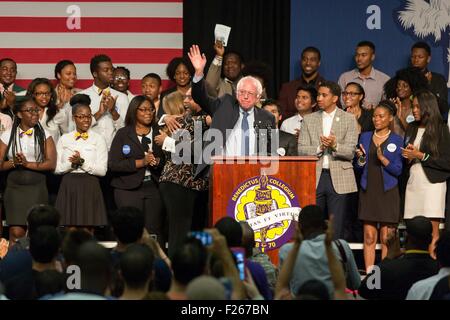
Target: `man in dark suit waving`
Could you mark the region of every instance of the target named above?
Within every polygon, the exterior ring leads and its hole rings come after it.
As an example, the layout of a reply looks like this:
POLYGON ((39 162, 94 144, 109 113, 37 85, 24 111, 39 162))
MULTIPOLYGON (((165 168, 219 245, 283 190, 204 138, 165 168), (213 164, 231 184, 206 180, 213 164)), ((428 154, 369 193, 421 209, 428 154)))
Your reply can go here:
POLYGON ((219 98, 213 98, 208 96, 204 78, 204 68, 206 64, 206 56, 200 53, 200 49, 197 45, 193 45, 188 54, 195 71, 192 87, 192 95, 195 102, 199 104, 203 110, 212 116, 212 122, 210 128, 209 133, 206 137, 206 141, 214 141, 214 146, 210 146, 211 142, 207 142, 203 153, 203 161, 197 166, 196 175, 205 174, 205 170, 211 162, 211 156, 217 155, 234 156, 249 156, 258 154, 260 150, 257 145, 256 128, 261 131, 270 128, 275 129, 275 120, 272 114, 254 106, 258 103, 262 93, 262 85, 256 78, 249 76, 241 78, 237 85, 236 97, 226 94, 219 98))

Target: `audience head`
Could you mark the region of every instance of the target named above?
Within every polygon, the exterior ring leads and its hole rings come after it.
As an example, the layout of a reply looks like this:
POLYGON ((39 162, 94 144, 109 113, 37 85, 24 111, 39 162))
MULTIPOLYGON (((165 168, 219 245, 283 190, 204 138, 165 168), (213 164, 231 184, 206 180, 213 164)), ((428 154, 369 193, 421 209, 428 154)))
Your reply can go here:
POLYGON ((194 114, 198 113, 202 111, 202 109, 199 104, 198 104, 193 100, 192 95, 192 88, 189 88, 186 93, 183 97, 183 102, 184 108, 189 107, 189 108, 192 112, 194 114))
POLYGON ((186 294, 189 300, 226 300, 226 293, 225 288, 221 282, 217 279, 211 276, 200 276, 192 280, 188 285, 186 290, 186 294))
POLYGON ((247 221, 239 221, 240 225, 242 229, 242 240, 241 244, 245 249, 246 257, 248 258, 252 256, 253 254, 253 249, 255 246, 255 238, 254 231, 251 227, 247 221))
POLYGON ((183 95, 178 91, 174 91, 163 98, 164 103, 163 106, 164 112, 169 115, 180 115, 184 114, 185 111, 183 99, 183 95))
POLYGON ((236 51, 228 51, 224 54, 223 59, 223 76, 231 81, 235 81, 236 80, 241 76, 241 72, 244 67, 244 61, 241 54, 236 51))
POLYGON ((375 46, 372 42, 368 41, 362 41, 357 44, 355 55, 355 59, 356 65, 358 69, 360 72, 372 67, 373 62, 375 58, 375 46))
POLYGON ((407 244, 407 249, 413 249, 428 250, 429 245, 431 244, 432 238, 432 225, 430 219, 426 217, 422 216, 417 216, 413 218, 406 220, 407 244))
POLYGON ((429 45, 425 42, 419 41, 421 42, 417 42, 412 46, 411 51, 411 65, 420 69, 421 70, 426 70, 427 67, 431 60, 431 49, 429 45))
POLYGON ((56 208, 52 206, 48 205, 39 204, 32 207, 29 211, 27 217, 27 228, 28 236, 31 236, 39 227, 44 226, 50 226, 56 229, 59 225, 60 221, 60 214, 56 208))
POLYGON ((207 250, 198 239, 192 238, 188 238, 184 244, 178 248, 176 250, 171 260, 174 280, 178 282, 178 284, 186 286, 192 280, 204 274, 206 268, 207 258, 207 250))
POLYGON ((442 233, 436 243, 436 246, 435 251, 437 259, 440 265, 440 267, 446 267, 446 268, 450 267, 450 231, 447 230, 442 233))
POLYGON ((152 101, 156 101, 158 100, 162 90, 162 82, 161 78, 158 74, 154 73, 149 73, 142 78, 141 82, 141 86, 142 94, 146 96, 152 100, 152 101))
POLYGON ((39 227, 31 234, 30 239, 30 246, 29 250, 32 257, 35 262, 46 264, 51 263, 56 257, 59 251, 60 246, 61 242, 60 236, 58 231, 54 226, 44 225, 39 227))
POLYGON ((226 238, 227 244, 229 248, 234 247, 240 247, 242 243, 242 229, 240 223, 231 217, 226 216, 217 221, 214 227, 226 238))
POLYGON ((93 240, 92 235, 88 232, 79 228, 78 230, 73 230, 66 233, 62 242, 61 249, 62 254, 64 258, 64 263, 66 267, 75 263, 78 251, 81 245, 89 241, 93 240))
POLYGON ((327 286, 322 282, 318 280, 312 279, 314 280, 309 280, 303 283, 299 288, 296 295, 296 300, 330 300, 330 295, 327 286))
POLYGON ((345 89, 342 93, 343 102, 344 102, 346 109, 346 111, 352 113, 356 113, 357 109, 361 109, 362 108, 365 96, 365 92, 363 87, 358 83, 354 82, 351 82, 346 85, 345 89))
POLYGON ((14 83, 16 79, 17 73, 17 65, 15 61, 13 59, 9 58, 4 58, 0 60, 0 83, 4 85, 4 86, 8 86, 14 83))
POLYGON ((106 55, 102 54, 101 55, 97 55, 92 58, 90 62, 90 70, 93 77, 96 85, 103 89, 110 86, 113 82, 113 67, 112 63, 111 58, 106 55))
POLYGON ((263 89, 260 81, 255 78, 251 76, 248 76, 241 78, 237 84, 237 93, 236 97, 240 105, 244 110, 248 110, 255 106, 259 102, 263 89))
POLYGON ((176 57, 171 60, 168 65, 166 69, 166 73, 170 80, 176 83, 177 87, 189 87, 191 83, 191 78, 195 72, 190 60, 185 57, 176 57))
POLYGON ((397 108, 393 102, 389 100, 383 100, 378 103, 379 104, 375 107, 372 119, 375 129, 378 130, 389 128, 397 112, 397 108))
POLYGON ((126 94, 128 89, 129 89, 130 75, 130 70, 123 66, 116 66, 118 67, 114 68, 113 75, 113 80, 112 87, 116 90, 118 91, 126 94))
POLYGON ((315 47, 309 46, 311 47, 307 47, 302 51, 301 56, 301 61, 300 59, 302 73, 304 76, 309 77, 313 76, 317 73, 320 66, 321 59, 321 55, 320 50, 315 47))
POLYGON ((145 223, 145 217, 142 211, 134 207, 121 207, 112 214, 111 221, 113 231, 119 242, 123 244, 130 244, 138 242, 142 237, 144 229, 145 223))
POLYGON ((35 278, 35 297, 38 299, 48 295, 53 295, 58 294, 64 292, 65 286, 65 282, 64 275, 56 270, 45 270, 40 272, 36 273, 35 278))
POLYGON ((94 241, 89 241, 82 244, 79 249, 76 258, 75 264, 79 266, 81 278, 81 291, 99 295, 105 295, 112 278, 112 265, 111 256, 107 249, 94 241))
POLYGON ((152 126, 156 121, 156 111, 155 106, 152 100, 146 96, 142 95, 134 97, 130 102, 125 119, 125 126, 135 126, 138 124, 146 126, 152 126))
POLYGON ((276 100, 271 99, 267 99, 263 102, 262 107, 262 108, 271 113, 275 118, 275 124, 278 129, 279 126, 279 122, 281 121, 282 117, 281 112, 281 108, 279 104, 276 100))
POLYGON ((26 96, 32 96, 39 107, 42 108, 48 107, 49 108, 56 108, 55 104, 57 99, 56 91, 54 89, 52 84, 49 79, 45 78, 34 78, 27 88, 26 96))
POLYGON ((311 113, 317 102, 317 90, 313 87, 306 86, 302 86, 298 88, 297 87, 297 92, 295 100, 295 106, 297 110, 298 113, 305 114, 311 113))
POLYGON ((76 94, 70 99, 70 103, 72 107, 72 118, 75 123, 76 129, 80 132, 87 132, 91 126, 92 122, 92 114, 90 106, 91 101, 89 96, 85 94, 76 94))
POLYGON ((325 220, 325 216, 322 210, 319 206, 315 205, 308 205, 301 210, 299 217, 299 222, 298 220, 299 227, 302 233, 305 238, 314 233, 321 233, 325 232, 327 228, 327 224, 325 220))
POLYGON ((120 262, 120 272, 127 287, 134 289, 140 289, 148 286, 153 273, 154 255, 153 251, 148 246, 141 244, 133 244, 127 248, 125 252, 121 255, 120 262))
POLYGON ((61 60, 56 64, 54 72, 55 78, 59 83, 65 87, 65 88, 70 89, 74 88, 75 84, 77 80, 77 75, 76 68, 74 64, 71 60, 61 60))
POLYGON ((410 99, 415 92, 419 90, 428 88, 428 81, 420 70, 420 69, 412 67, 403 69, 397 71, 395 76, 386 82, 384 86, 384 90, 386 94, 386 97, 390 99, 398 97, 402 100, 405 99, 410 99))
POLYGON ((329 81, 325 81, 320 84, 318 91, 317 100, 318 106, 323 110, 327 112, 329 111, 333 111, 336 106, 341 95, 341 91, 340 87, 337 83, 329 81))

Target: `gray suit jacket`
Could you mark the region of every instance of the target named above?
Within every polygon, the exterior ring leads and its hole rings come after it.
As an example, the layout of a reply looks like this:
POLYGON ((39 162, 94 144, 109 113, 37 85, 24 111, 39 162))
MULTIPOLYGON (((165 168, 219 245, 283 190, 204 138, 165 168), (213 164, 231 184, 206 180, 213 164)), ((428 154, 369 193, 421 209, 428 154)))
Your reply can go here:
MULTIPOLYGON (((329 154, 329 163, 331 176, 334 189, 339 194, 344 194, 358 191, 354 174, 352 162, 354 155, 356 146, 358 139, 357 122, 355 116, 345 112, 337 108, 333 121, 331 130, 336 135, 337 141, 337 146, 336 151, 329 154)), ((323 133, 323 128, 322 115, 324 111, 321 110, 305 116, 299 135, 299 142, 298 151, 299 155, 320 156, 316 166, 316 187, 319 182, 322 170, 323 154, 318 154, 317 151, 320 144, 320 137, 323 133)))

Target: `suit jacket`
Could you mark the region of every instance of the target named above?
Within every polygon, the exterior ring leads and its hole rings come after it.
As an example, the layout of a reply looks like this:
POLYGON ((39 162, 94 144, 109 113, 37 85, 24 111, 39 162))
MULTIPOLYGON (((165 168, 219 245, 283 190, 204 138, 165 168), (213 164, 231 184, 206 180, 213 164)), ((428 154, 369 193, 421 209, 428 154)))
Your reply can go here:
MULTIPOLYGON (((450 178, 450 135, 448 126, 444 124, 441 129, 441 136, 438 143, 439 156, 434 155, 431 151, 426 141, 422 139, 420 147, 421 152, 427 153, 431 156, 425 161, 420 162, 428 179, 432 183, 437 183, 444 182, 450 178)), ((413 144, 417 135, 418 127, 417 123, 415 121, 409 125, 405 135, 405 146, 409 143, 413 144)), ((409 174, 409 169, 413 163, 409 163, 406 172, 406 178, 409 174)))
MULTIPOLYGON (((140 187, 143 182, 146 169, 145 167, 137 169, 135 164, 135 160, 145 158, 144 150, 138 138, 135 130, 135 126, 127 126, 118 130, 112 142, 109 154, 108 165, 113 174, 113 178, 110 184, 115 188, 129 190, 140 187), (129 145, 129 153, 124 152, 124 146, 129 145)), ((149 167, 153 181, 157 183, 165 162, 165 157, 161 147, 154 143, 155 136, 159 134, 159 126, 155 123, 152 127, 153 131, 152 136, 153 141, 152 146, 155 157, 160 158, 160 162, 158 166, 154 167, 149 167)))
MULTIPOLYGON (((355 116, 336 107, 336 112, 333 121, 331 130, 335 133, 337 144, 336 150, 329 154, 329 164, 333 187, 338 194, 344 194, 358 191, 357 187, 352 163, 358 138, 357 122, 355 116)), ((323 153, 318 154, 317 150, 320 145, 320 136, 323 135, 323 128, 322 115, 324 111, 321 110, 316 112, 306 115, 300 130, 298 151, 299 155, 318 155, 319 159, 316 165, 316 186, 318 185, 322 171, 323 157, 323 153)))
MULTIPOLYGON (((223 143, 222 147, 225 148, 227 137, 227 128, 230 132, 234 127, 239 118, 240 107, 237 99, 233 96, 226 94, 219 98, 213 98, 208 95, 205 81, 203 78, 195 84, 193 81, 192 90, 192 94, 194 101, 198 103, 205 112, 212 116, 212 121, 210 129, 214 129, 219 130, 223 139, 223 143)), ((273 115, 264 109, 260 109, 255 107, 254 112, 255 122, 258 122, 269 125, 273 128, 275 128, 275 120, 273 115)), ((202 173, 208 166, 211 162, 210 155, 205 153, 204 158, 204 162, 198 165, 196 172, 196 176, 202 173)), ((212 150, 212 155, 215 155, 215 150, 212 150)), ((210 143, 208 140, 205 147, 210 143)))
POLYGON ((396 259, 383 259, 378 265, 380 272, 380 289, 369 288, 368 283, 373 283, 373 276, 370 274, 363 280, 359 289, 359 293, 364 299, 383 300, 405 300, 408 292, 412 285, 416 282, 435 275, 439 269, 437 261, 433 260, 427 253, 408 253, 396 259))
MULTIPOLYGON (((401 153, 401 149, 403 146, 403 138, 395 133, 391 133, 387 139, 385 145, 386 147, 382 150, 383 154, 389 161, 389 165, 385 167, 381 165, 384 187, 384 191, 388 191, 398 185, 398 177, 401 175, 403 166, 403 159, 401 153), (395 146, 394 150, 393 144, 395 146)), ((363 172, 361 178, 361 187, 365 190, 367 189, 368 177, 369 152, 373 134, 373 130, 368 132, 363 132, 360 137, 359 144, 362 144, 366 153, 366 164, 361 167, 357 161, 356 162, 357 167, 362 168, 363 172)))
POLYGON ((221 77, 222 66, 218 66, 213 63, 211 63, 207 73, 205 81, 207 86, 207 91, 210 96, 215 98, 217 97, 221 97, 226 94, 233 95, 233 85, 236 85, 238 80, 236 80, 233 84, 221 77))
POLYGON ((298 146, 298 142, 295 135, 288 133, 284 131, 278 130, 279 142, 279 148, 283 148, 285 151, 285 156, 297 156, 298 154, 298 150, 297 152, 298 146))

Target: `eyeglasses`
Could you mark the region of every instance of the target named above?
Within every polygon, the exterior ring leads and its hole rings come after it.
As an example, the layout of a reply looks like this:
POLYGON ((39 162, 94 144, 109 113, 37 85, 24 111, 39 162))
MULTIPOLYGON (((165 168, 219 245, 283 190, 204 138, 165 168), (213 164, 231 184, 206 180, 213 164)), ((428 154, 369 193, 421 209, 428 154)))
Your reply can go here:
POLYGON ((24 109, 20 111, 23 112, 32 113, 39 114, 40 110, 39 108, 27 108, 29 109, 24 109))
POLYGON ((257 93, 249 91, 243 90, 239 90, 237 91, 238 95, 243 96, 256 97, 257 95, 257 93))
POLYGON ((124 81, 128 80, 128 78, 124 76, 118 76, 114 77, 114 80, 117 81, 124 81))
POLYGON ((155 109, 153 108, 137 108, 140 112, 145 113, 151 113, 155 112, 155 109))
POLYGON ((361 95, 361 93, 359 92, 350 92, 344 91, 343 93, 342 91, 342 96, 346 97, 345 96, 355 97, 359 95, 361 95))
POLYGON ((50 92, 36 92, 33 94, 37 97, 45 97, 43 96, 47 97, 51 96, 52 93, 50 92))
POLYGON ((192 100, 192 95, 183 95, 183 100, 187 99, 192 100))
POLYGON ((72 115, 76 118, 80 120, 88 119, 86 120, 88 120, 92 118, 92 114, 83 115, 81 114, 79 115, 72 115))

